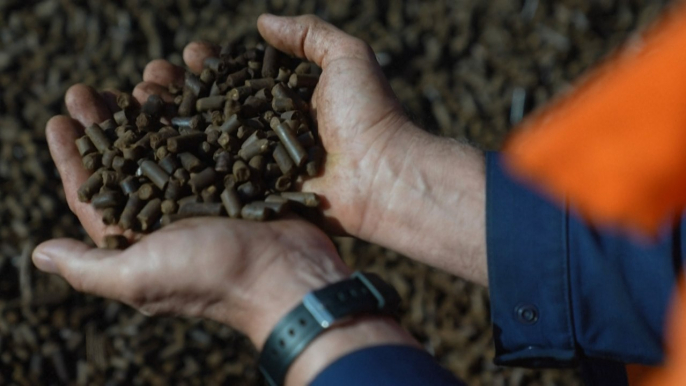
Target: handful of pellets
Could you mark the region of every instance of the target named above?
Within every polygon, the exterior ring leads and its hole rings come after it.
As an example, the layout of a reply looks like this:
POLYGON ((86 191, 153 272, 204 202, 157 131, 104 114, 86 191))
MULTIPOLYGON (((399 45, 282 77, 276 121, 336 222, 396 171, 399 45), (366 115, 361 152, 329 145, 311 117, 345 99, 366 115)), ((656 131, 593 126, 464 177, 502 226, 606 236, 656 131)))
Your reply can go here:
MULTIPOLYGON (((314 176, 318 173, 324 154, 309 119, 309 100, 318 81, 318 68, 309 63, 298 61, 283 54, 271 46, 246 50, 242 47, 230 45, 222 48, 219 57, 207 58, 200 76, 186 72, 183 88, 171 84, 168 91, 175 96, 173 104, 164 102, 160 96, 152 95, 141 106, 128 94, 120 94, 116 100, 120 110, 110 119, 86 128, 84 136, 75 141, 85 167, 94 172, 78 190, 78 198, 102 211, 102 221, 108 225, 118 224, 122 229, 146 233, 180 219, 197 216, 224 216, 262 221, 282 215, 290 208, 318 207, 320 199, 313 193, 291 192, 300 176, 314 176)), ((117 247, 122 237, 105 240, 108 245, 117 247)))

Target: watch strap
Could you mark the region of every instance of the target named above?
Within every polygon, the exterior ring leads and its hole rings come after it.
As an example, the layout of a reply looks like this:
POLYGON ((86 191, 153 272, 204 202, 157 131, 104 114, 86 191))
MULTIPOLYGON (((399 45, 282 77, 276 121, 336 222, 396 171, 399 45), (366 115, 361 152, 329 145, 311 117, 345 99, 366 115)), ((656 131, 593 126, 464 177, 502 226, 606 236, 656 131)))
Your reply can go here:
POLYGON ((393 314, 400 303, 400 297, 394 289, 375 274, 364 274, 356 271, 350 278, 309 293, 304 297, 302 302, 279 321, 266 341, 259 359, 259 368, 269 384, 274 386, 283 384, 287 372, 291 364, 304 349, 321 333, 335 322, 348 317, 361 314, 374 313, 393 314))

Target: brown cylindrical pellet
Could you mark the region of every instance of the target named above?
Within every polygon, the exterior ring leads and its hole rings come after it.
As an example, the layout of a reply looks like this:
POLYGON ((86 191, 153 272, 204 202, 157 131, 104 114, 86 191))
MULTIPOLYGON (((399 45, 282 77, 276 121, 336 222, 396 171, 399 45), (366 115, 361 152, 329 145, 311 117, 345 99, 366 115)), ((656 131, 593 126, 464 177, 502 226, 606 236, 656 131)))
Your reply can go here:
POLYGON ((269 107, 269 103, 267 100, 256 97, 252 95, 247 98, 246 98, 244 102, 244 106, 251 106, 255 111, 259 112, 266 111, 269 107))
POLYGON ((233 174, 229 174, 224 177, 224 184, 225 188, 230 189, 235 189, 236 185, 237 187, 237 182, 235 177, 233 174))
POLYGON ((205 137, 205 133, 193 133, 167 139, 167 149, 171 152, 178 153, 190 150, 193 150, 204 141, 205 137))
POLYGON ((292 182, 292 178, 291 180, 290 176, 283 175, 279 177, 278 177, 274 183, 274 187, 277 191, 282 192, 286 191, 286 190, 290 189, 292 182))
POLYGON ((312 133, 308 131, 308 132, 305 133, 298 136, 297 139, 298 141, 303 147, 308 148, 314 145, 315 141, 314 137, 312 133))
POLYGON ((147 203, 139 213, 138 212, 137 218, 140 224, 141 230, 144 231, 150 230, 155 224, 161 216, 161 201, 159 198, 155 198, 147 203))
POLYGON ((150 143, 150 139, 152 135, 153 134, 149 132, 147 133, 146 133, 134 143, 134 146, 138 146, 147 149, 151 148, 150 143))
POLYGON ((141 199, 146 201, 151 199, 157 196, 157 191, 154 185, 150 183, 144 183, 139 187, 138 192, 138 197, 141 199))
POLYGON ((140 131, 151 131, 153 124, 154 126, 153 119, 150 115, 144 113, 140 113, 136 118, 136 126, 139 130, 140 131))
POLYGON ((103 209, 107 208, 120 206, 122 203, 122 197, 121 193, 117 191, 106 190, 99 193, 92 197, 91 204, 97 209, 103 209))
POLYGON ((211 122, 214 126, 218 127, 223 123, 224 119, 223 113, 219 110, 215 110, 210 112, 211 122))
POLYGON ((199 193, 205 188, 217 181, 217 175, 213 168, 208 167, 196 174, 191 176, 189 183, 194 193, 199 193))
POLYGON ((113 119, 107 119, 99 123, 99 125, 105 133, 109 133, 115 131, 118 125, 116 123, 113 119))
POLYGON ((126 174, 130 174, 136 171, 136 165, 134 161, 128 160, 121 156, 115 156, 112 162, 112 167, 115 171, 126 174))
POLYGON ((112 166, 112 162, 114 158, 115 157, 119 155, 119 151, 114 149, 107 149, 107 150, 103 152, 102 159, 101 158, 102 166, 106 168, 111 168, 112 166))
POLYGON ((186 88, 191 91, 194 95, 198 97, 202 97, 207 90, 207 85, 202 82, 197 76, 189 72, 186 72, 185 79, 184 83, 186 88))
POLYGON ((246 81, 245 84, 252 89, 253 93, 261 89, 266 88, 272 89, 274 87, 275 83, 274 79, 272 78, 262 78, 258 79, 251 79, 246 81))
POLYGON ((224 72, 226 70, 226 66, 225 62, 221 58, 213 57, 209 57, 204 60, 203 64, 206 69, 210 69, 212 72, 220 74, 224 72))
POLYGON ((75 141, 79 153, 82 157, 86 155, 97 151, 97 149, 93 143, 88 136, 82 136, 75 141))
POLYGON ((305 163, 307 159, 307 153, 300 143, 297 140, 289 128, 283 124, 278 125, 274 130, 284 146, 284 147, 293 160, 295 165, 299 167, 305 163))
POLYGON ((291 158, 288 154, 283 145, 280 143, 276 145, 276 146, 273 152, 273 157, 279 167, 283 175, 289 175, 293 172, 294 168, 294 164, 291 158))
POLYGON ((178 210, 179 214, 187 214, 195 216, 217 216, 221 215, 222 211, 222 203, 190 203, 186 203, 180 206, 178 210))
POLYGON ((183 168, 189 172, 194 173, 202 170, 204 166, 201 160, 191 153, 187 152, 179 153, 179 159, 183 168))
POLYGON ((120 214, 118 209, 114 207, 108 207, 103 210, 102 215, 102 222, 106 225, 113 225, 117 224, 119 215, 120 214))
POLYGON ((292 111, 287 111, 281 114, 280 117, 282 121, 288 121, 292 120, 297 121, 301 121, 303 117, 302 113, 298 110, 290 110, 292 111))
POLYGON ((250 170, 244 161, 237 159, 232 166, 232 172, 235 177, 237 182, 242 182, 250 180, 250 170))
POLYGON ((232 89, 226 94, 227 98, 237 101, 242 102, 249 96, 253 94, 253 89, 249 86, 239 86, 232 89))
POLYGON ((88 202, 93 196, 93 195, 99 191, 103 184, 101 174, 97 172, 91 175, 79 188, 77 192, 77 195, 80 202, 88 202))
POLYGON ((103 186, 112 187, 118 187, 121 180, 121 174, 111 170, 103 170, 100 172, 103 183, 103 186))
POLYGON ((256 155, 250 159, 248 164, 252 171, 256 172, 257 175, 261 175, 264 170, 266 162, 263 156, 261 155, 256 155))
POLYGON ((232 155, 228 152, 224 151, 218 155, 215 161, 215 171, 222 173, 227 173, 231 171, 232 163, 232 155))
POLYGON ((130 146, 129 146, 122 149, 122 152, 124 159, 129 160, 136 161, 144 156, 145 152, 145 148, 141 146, 134 145, 130 146))
POLYGON ((216 80, 214 72, 210 69, 208 68, 204 68, 206 69, 203 69, 200 75, 200 80, 204 83, 209 85, 210 84, 214 84, 212 83, 216 80))
POLYGON ((223 113, 225 120, 232 115, 241 113, 240 112, 242 107, 240 102, 230 99, 225 102, 223 113))
POLYGON ((201 195, 203 202, 210 203, 214 203, 219 202, 219 193, 217 187, 213 185, 210 186, 202 190, 201 195))
POLYGON ((143 174, 149 178, 160 190, 164 190, 165 186, 169 180, 169 174, 156 163, 150 160, 146 160, 141 163, 140 167, 143 174))
POLYGON ((119 226, 124 229, 134 229, 136 217, 144 205, 144 201, 139 198, 137 194, 131 194, 128 198, 126 205, 125 205, 119 220, 119 226))
POLYGON ((174 173, 174 178, 180 182, 182 184, 186 184, 190 179, 190 174, 187 170, 180 168, 181 169, 177 169, 174 173))
POLYGON ((272 107, 275 112, 281 113, 283 112, 295 110, 296 107, 292 99, 288 98, 274 98, 272 101, 272 107))
POLYGON ((242 205, 239 197, 236 191, 232 188, 226 188, 222 193, 220 197, 226 211, 230 218, 239 218, 241 213, 242 205))
POLYGON ((123 110, 116 112, 112 115, 115 121, 119 126, 123 126, 129 123, 129 114, 127 110, 123 110))
POLYGON ((247 181, 237 187, 237 191, 239 195, 243 201, 248 201, 256 197, 260 193, 260 189, 258 185, 257 185, 251 181, 247 181))
POLYGON ((264 207, 269 209, 276 215, 280 216, 286 213, 289 207, 288 202, 277 202, 273 201, 269 202, 265 201, 254 201, 249 204, 253 207, 264 207))
POLYGON ((301 75, 305 75, 310 74, 312 68, 311 63, 307 62, 302 62, 294 69, 295 74, 301 75))
POLYGON ((196 101, 196 110, 200 112, 205 112, 205 111, 221 109, 223 107, 226 100, 226 97, 222 95, 218 95, 216 96, 212 96, 201 98, 196 101))
POLYGON ((85 155, 82 160, 82 163, 85 169, 92 171, 97 169, 102 165, 101 163, 102 159, 102 155, 98 153, 92 153, 85 155))
POLYGON ((315 75, 303 74, 297 74, 297 73, 290 76, 288 84, 291 88, 307 88, 311 89, 315 87, 318 83, 319 77, 315 75))
POLYGON ((266 202, 279 203, 287 203, 288 201, 289 200, 283 197, 279 194, 270 194, 270 195, 266 197, 264 201, 266 202))
POLYGON ((178 107, 178 115, 181 117, 186 117, 190 116, 194 113, 195 109, 196 102, 199 97, 190 90, 186 88, 183 93, 181 102, 178 107))
POLYGON ((165 103, 163 99, 159 95, 155 94, 150 94, 146 102, 141 106, 141 113, 146 114, 154 120, 159 119, 164 109, 165 103))
POLYGON ((195 115, 190 117, 176 117, 172 118, 171 123, 173 126, 181 128, 188 128, 192 130, 196 130, 199 129, 202 122, 202 117, 199 115, 195 115))
POLYGON ((94 124, 89 126, 85 130, 85 134, 88 136, 95 146, 101 153, 104 152, 112 146, 111 142, 102 129, 98 124, 94 124))
POLYGON ((113 144, 115 148, 117 148, 121 149, 134 143, 138 140, 138 136, 136 134, 133 130, 127 130, 123 132, 113 144))
POLYGON ((324 153, 323 149, 316 145, 309 148, 308 155, 308 161, 306 165, 306 171, 308 176, 312 177, 316 176, 319 172, 319 170, 323 161, 324 153))
POLYGON ((264 100, 268 102, 272 100, 273 99, 270 91, 266 88, 260 90, 256 93, 254 95, 256 98, 264 100))
POLYGON ((268 152, 269 148, 269 140, 265 139, 260 139, 252 141, 248 146, 241 149, 238 154, 243 160, 248 161, 254 156, 264 154, 268 152))
POLYGON ((184 192, 184 188, 181 183, 177 180, 170 180, 167 186, 164 193, 164 198, 170 200, 177 200, 182 197, 184 192))
POLYGON ((167 199, 161 202, 161 210, 162 214, 171 214, 176 213, 178 209, 178 205, 176 201, 174 200, 167 199))
POLYGON ((103 240, 104 248, 109 249, 118 250, 122 250, 127 248, 129 244, 128 240, 125 236, 121 235, 106 235, 103 240))
POLYGON ((209 126, 205 131, 206 136, 207 134, 206 141, 209 143, 214 145, 218 145, 218 140, 221 133, 218 129, 212 126, 209 126))
POLYGON ((174 155, 168 155, 159 161, 159 165, 166 173, 170 175, 173 174, 176 169, 180 167, 179 163, 177 159, 174 155))
POLYGON ((286 199, 292 201, 302 204, 308 207, 319 207, 320 203, 319 197, 315 193, 309 192, 282 192, 281 196, 286 199))
POLYGON ((284 67, 280 67, 278 71, 278 73, 275 79, 277 82, 282 83, 280 82, 287 83, 289 79, 291 74, 290 70, 284 67))
POLYGON ((244 219, 256 221, 264 221, 268 219, 272 216, 273 212, 271 208, 264 206, 258 205, 254 205, 251 203, 244 206, 241 210, 241 217, 244 219))
POLYGON ((162 146, 155 150, 155 159, 160 160, 166 158, 169 154, 170 153, 167 147, 166 146, 162 146))
POLYGON ((226 119, 222 125, 218 127, 218 130, 224 133, 232 134, 237 131, 237 130, 241 125, 242 124, 240 120, 237 115, 238 114, 233 114, 226 119))
POLYGON ((181 207, 188 204, 189 203, 201 203, 202 201, 201 197, 200 196, 196 194, 197 195, 192 195, 179 199, 178 202, 179 207, 181 207))
POLYGON ((119 93, 121 94, 117 95, 116 102, 118 107, 123 110, 130 108, 128 107, 133 107, 133 106, 135 102, 134 98, 129 94, 127 93, 119 93))
POLYGON ((138 179, 133 176, 128 176, 121 181, 120 184, 122 191, 125 195, 130 195, 134 193, 139 189, 140 185, 138 179))
POLYGON ((244 68, 227 76, 227 80, 226 83, 231 87, 235 87, 242 86, 249 76, 248 68, 244 68))
MULTIPOLYGON (((152 133, 150 137, 150 145, 152 149, 156 149, 165 144, 167 139, 172 137, 179 136, 178 131, 170 127, 169 129, 163 130, 162 129, 156 133, 152 133)), ((186 118, 181 118, 184 119, 186 118)))
POLYGON ((249 62, 248 60, 248 68, 251 70, 261 70, 262 68, 262 63, 258 61, 254 60, 250 60, 249 62))
POLYGON ((263 78, 275 78, 278 74, 278 70, 280 62, 280 52, 272 46, 270 45, 266 47, 263 58, 261 74, 263 78))

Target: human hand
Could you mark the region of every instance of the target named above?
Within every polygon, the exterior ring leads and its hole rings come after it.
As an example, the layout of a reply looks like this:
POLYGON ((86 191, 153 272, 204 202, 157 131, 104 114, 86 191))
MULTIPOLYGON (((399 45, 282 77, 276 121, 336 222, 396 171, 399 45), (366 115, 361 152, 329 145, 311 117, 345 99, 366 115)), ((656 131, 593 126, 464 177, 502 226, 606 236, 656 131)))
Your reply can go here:
MULTIPOLYGON (((147 314, 171 314, 209 318, 228 324, 245 333, 259 349, 278 320, 308 292, 347 277, 350 272, 338 256, 331 242, 323 232, 307 222, 292 218, 266 223, 259 223, 221 218, 199 218, 180 221, 144 237, 137 243, 123 251, 95 249, 75 240, 65 239, 48 241, 35 248, 33 261, 41 270, 61 275, 78 290, 122 301, 147 314)), ((84 127, 111 117, 116 91, 99 94, 86 85, 75 85, 66 93, 66 104, 71 117, 57 116, 49 121, 46 132, 51 154, 62 178, 68 204, 93 240, 100 245, 105 235, 123 233, 119 227, 103 225, 98 213, 90 204, 79 202, 76 191, 90 174, 83 167, 74 140, 83 134, 84 127)), ((412 344, 412 340, 392 321, 376 319, 343 328, 313 343, 289 374, 289 383, 302 384, 338 356, 367 345, 387 343, 412 344)), ((146 66, 143 82, 136 87, 133 94, 141 103, 152 93, 169 100, 165 85, 183 80, 183 71, 165 61, 157 60, 146 66)), ((183 53, 189 68, 198 72, 203 60, 214 49, 206 44, 191 43, 183 53)))

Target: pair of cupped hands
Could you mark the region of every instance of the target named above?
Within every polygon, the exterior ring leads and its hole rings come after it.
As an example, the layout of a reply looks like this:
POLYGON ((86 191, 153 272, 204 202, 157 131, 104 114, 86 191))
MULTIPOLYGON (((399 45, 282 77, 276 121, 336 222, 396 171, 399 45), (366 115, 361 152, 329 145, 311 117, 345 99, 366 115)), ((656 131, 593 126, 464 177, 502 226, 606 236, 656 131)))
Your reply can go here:
MULTIPOLYGON (((62 275, 75 289, 128 303, 146 314, 171 314, 210 318, 230 325, 247 334, 259 349, 276 322, 308 292, 349 276, 350 271, 341 260, 328 236, 319 228, 299 218, 292 217, 264 223, 220 218, 199 218, 180 221, 144 237, 124 251, 97 249, 70 238, 45 241, 34 250, 33 261, 40 270, 62 275)), ((417 130, 409 121, 384 77, 372 51, 368 45, 313 16, 289 17, 262 15, 258 20, 258 30, 267 42, 282 51, 316 63, 324 69, 312 99, 312 110, 327 156, 322 175, 304 182, 302 189, 320 195, 325 208, 321 227, 332 232, 360 237, 374 229, 383 209, 369 204, 377 189, 375 172, 379 164, 409 131, 417 130)), ((85 85, 75 85, 68 90, 65 99, 70 116, 55 116, 47 123, 46 134, 51 154, 62 178, 68 204, 92 239, 100 245, 105 235, 123 233, 117 226, 105 226, 92 206, 77 199, 77 190, 90 174, 83 168, 75 142, 87 126, 111 118, 117 91, 98 92, 85 85)), ((185 70, 158 58, 146 66, 142 82, 133 90, 133 96, 142 103, 153 93, 169 102, 173 101, 166 87, 171 83, 182 83, 185 70)), ((199 73, 206 58, 217 54, 216 47, 196 42, 185 47, 183 57, 188 70, 199 73)))

